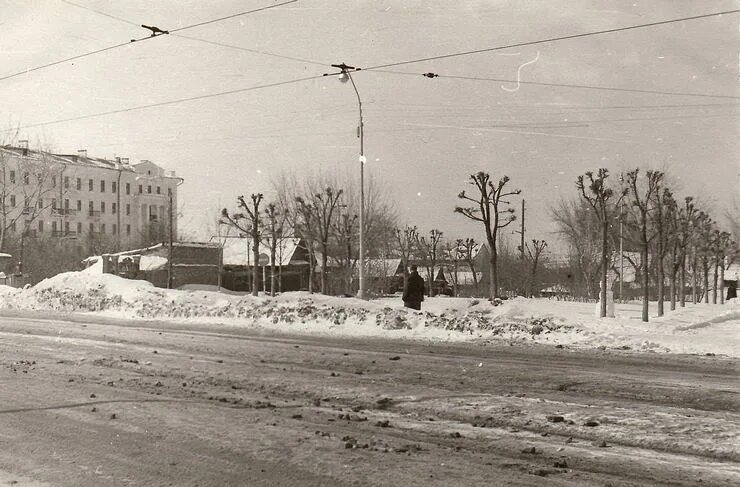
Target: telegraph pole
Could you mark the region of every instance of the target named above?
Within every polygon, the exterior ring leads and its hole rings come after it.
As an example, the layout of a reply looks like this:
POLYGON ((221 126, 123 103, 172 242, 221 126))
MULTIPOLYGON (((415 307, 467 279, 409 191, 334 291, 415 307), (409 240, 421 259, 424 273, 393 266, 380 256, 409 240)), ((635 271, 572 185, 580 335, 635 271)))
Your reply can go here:
POLYGON ((521 206, 521 232, 520 230, 521 236, 521 259, 523 263, 525 259, 525 201, 526 200, 522 199, 521 206))

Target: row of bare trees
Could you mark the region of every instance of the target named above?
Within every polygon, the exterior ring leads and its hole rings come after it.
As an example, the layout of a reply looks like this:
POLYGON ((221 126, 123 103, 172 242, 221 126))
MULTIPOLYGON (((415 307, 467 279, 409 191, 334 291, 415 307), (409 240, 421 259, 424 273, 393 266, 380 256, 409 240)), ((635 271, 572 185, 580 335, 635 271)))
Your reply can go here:
MULTIPOLYGON (((737 244, 730 232, 724 231, 705 209, 701 210, 692 196, 677 198, 662 171, 633 169, 620 176, 618 183, 613 183, 608 170, 601 168, 596 173, 588 172, 577 178, 576 185, 580 199, 575 201, 563 201, 552 213, 561 234, 570 246, 571 261, 579 270, 589 295, 593 295, 593 284, 598 278, 602 294, 609 288, 608 277, 610 271, 619 276, 617 248, 620 241, 627 249, 639 251, 639 260, 627 259, 641 278, 642 304, 642 319, 647 322, 651 277, 654 281, 658 315, 663 316, 666 294, 672 311, 678 304, 685 306, 687 295, 687 275, 691 277, 692 302, 698 302, 702 295, 706 304, 712 291, 712 303, 723 302, 724 297, 720 291, 724 277, 724 271, 737 255, 737 244)), ((601 295, 601 317, 606 316, 606 300, 601 295)))

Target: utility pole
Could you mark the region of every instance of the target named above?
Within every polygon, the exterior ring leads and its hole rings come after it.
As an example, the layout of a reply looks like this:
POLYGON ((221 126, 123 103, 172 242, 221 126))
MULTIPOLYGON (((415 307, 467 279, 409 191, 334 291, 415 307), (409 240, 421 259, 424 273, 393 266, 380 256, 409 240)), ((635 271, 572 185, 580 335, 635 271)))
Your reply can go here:
POLYGON ((173 280, 173 265, 172 261, 173 257, 173 197, 171 188, 168 188, 168 219, 169 233, 168 237, 167 278, 167 288, 172 290, 173 280))
POLYGON ((525 201, 526 200, 522 199, 521 206, 521 229, 520 234, 521 232, 521 259, 523 263, 525 260, 525 201))

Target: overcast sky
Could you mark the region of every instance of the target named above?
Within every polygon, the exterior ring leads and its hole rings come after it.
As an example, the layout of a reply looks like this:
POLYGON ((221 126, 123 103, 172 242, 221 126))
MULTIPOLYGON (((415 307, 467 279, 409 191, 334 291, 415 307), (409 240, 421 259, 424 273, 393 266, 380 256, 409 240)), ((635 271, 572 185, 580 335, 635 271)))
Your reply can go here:
MULTIPOLYGON (((281 171, 321 170, 357 173, 357 103, 351 87, 331 77, 166 106, 32 128, 26 125, 312 76, 331 71, 327 64, 342 62, 362 67, 739 8, 737 1, 653 0, 482 1, 414 0, 378 1, 301 0, 292 4, 183 31, 183 35, 275 54, 265 55, 173 36, 164 36, 0 81, 0 114, 4 128, 21 126, 20 137, 44 142, 60 153, 85 148, 91 156, 149 159, 184 178, 180 199, 185 227, 203 229, 219 206, 231 206, 237 195, 268 190, 271 178, 281 171)), ((484 237, 479 227, 452 213, 469 174, 482 169, 497 178, 507 174, 527 201, 528 238, 554 239, 548 211, 559 198, 576 196, 574 179, 585 171, 607 166, 614 172, 637 166, 667 169, 682 190, 724 208, 738 192, 738 14, 387 68, 416 75, 364 71, 353 75, 366 109, 366 169, 397 201, 402 223, 417 224, 424 232, 437 227, 450 237, 484 237), (630 92, 420 76, 431 71, 442 75, 526 81, 725 96, 714 97, 630 92)), ((70 0, 121 19, 117 20, 55 0, 0 0, 0 76, 147 35, 148 31, 121 20, 172 29, 279 2, 267 0, 230 1, 70 0)))

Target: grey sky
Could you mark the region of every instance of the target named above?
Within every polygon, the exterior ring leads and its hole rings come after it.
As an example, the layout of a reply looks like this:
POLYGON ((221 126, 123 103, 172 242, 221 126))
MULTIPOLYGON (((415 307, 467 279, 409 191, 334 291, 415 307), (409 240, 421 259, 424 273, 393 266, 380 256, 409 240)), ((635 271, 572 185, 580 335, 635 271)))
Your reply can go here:
MULTIPOLYGON (((518 67, 523 81, 738 96, 738 14, 639 30, 388 68, 417 76, 359 71, 354 77, 366 107, 366 148, 369 174, 380 179, 397 201, 402 219, 427 231, 435 226, 451 237, 482 236, 478 227, 452 212, 469 173, 480 170, 509 175, 527 200, 530 237, 552 238, 548 210, 561 195, 573 196, 576 175, 605 165, 614 171, 634 166, 668 169, 682 186, 682 192, 717 201, 722 208, 738 189, 737 99, 618 92, 458 79, 423 78, 424 71, 464 77, 516 79, 518 67)), ((185 178, 181 199, 185 224, 200 229, 220 204, 228 207, 237 195, 268 189, 270 177, 279 171, 317 169, 356 172, 358 144, 356 137, 357 107, 351 87, 329 77, 317 80, 151 109, 21 130, 21 138, 40 139, 62 153, 86 147, 91 155, 150 159, 185 178)), ((410 1, 351 1, 301 0, 294 4, 182 32, 186 35, 326 64, 344 62, 360 67, 738 8, 735 1, 410 1)), ((328 67, 222 47, 173 36, 163 36, 0 82, 0 113, 4 125, 12 127, 317 75, 330 71, 328 67)), ((53 0, 38 1, 4 0, 0 34, 0 76, 148 34, 143 29, 53 0)), ((275 3, 265 0, 211 2, 70 0, 124 19, 168 29, 275 3)))

